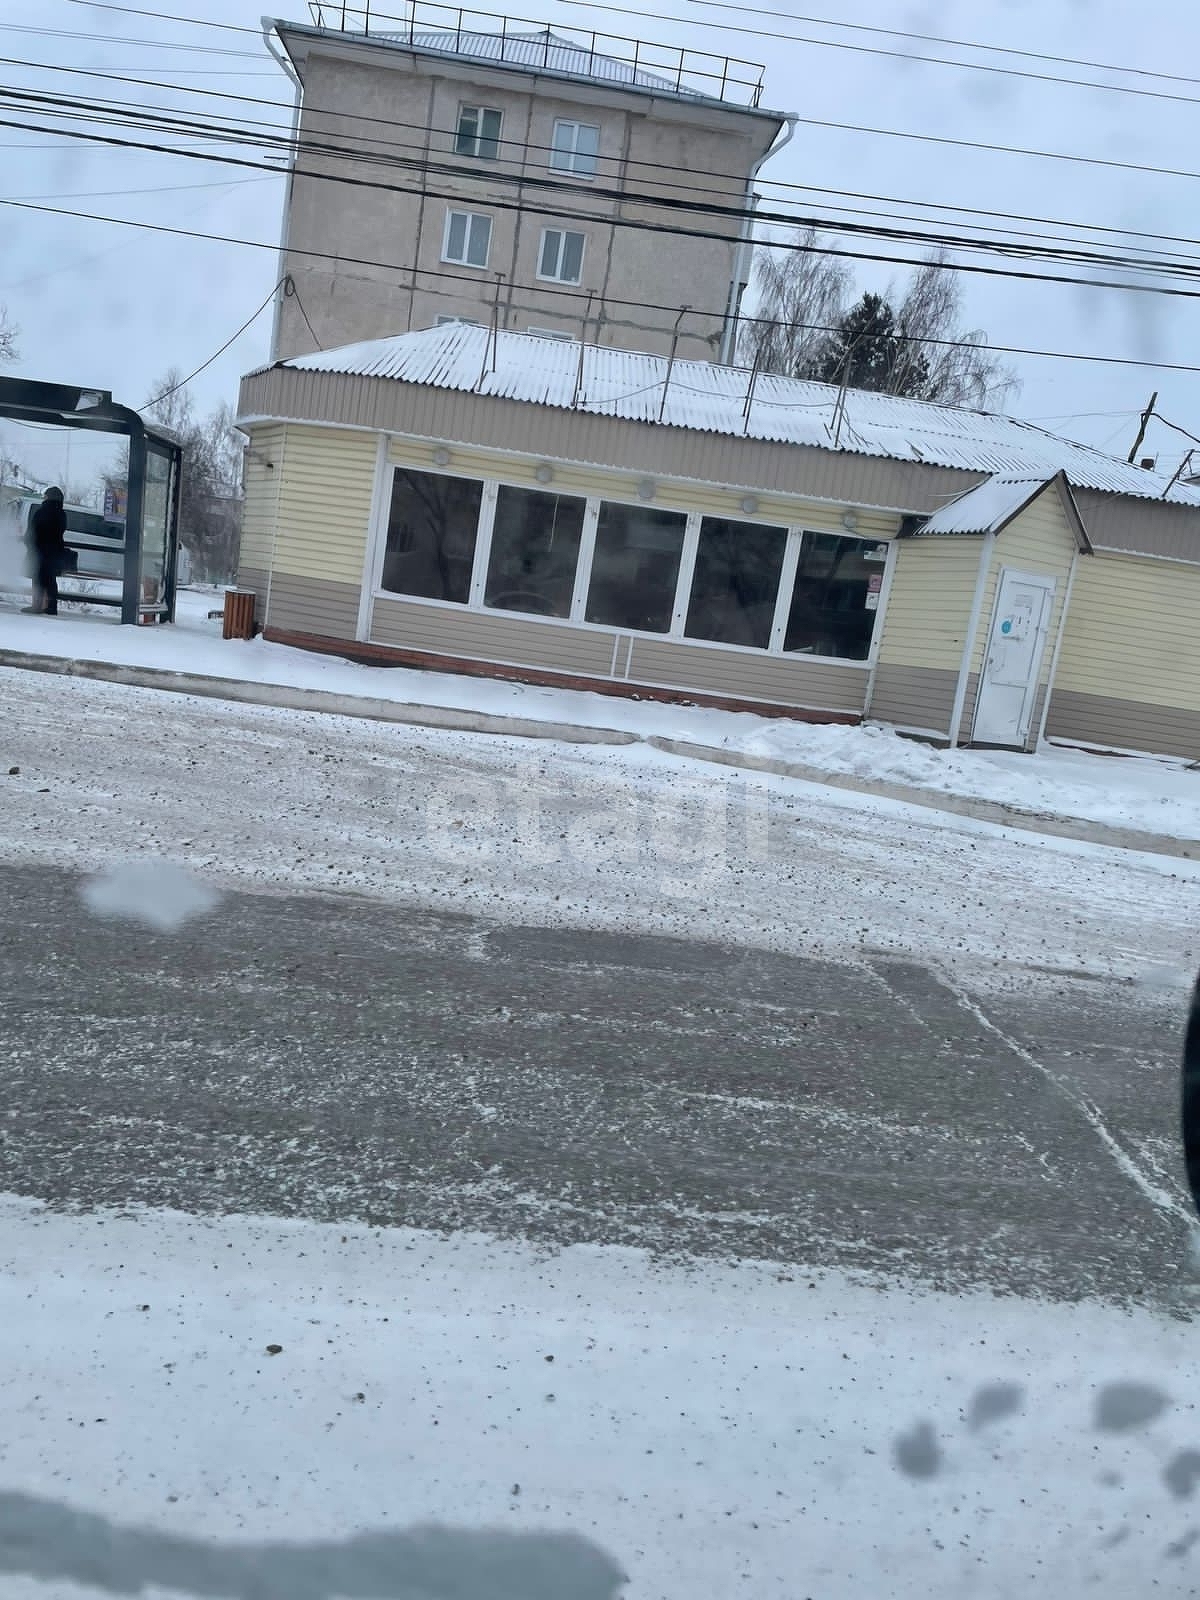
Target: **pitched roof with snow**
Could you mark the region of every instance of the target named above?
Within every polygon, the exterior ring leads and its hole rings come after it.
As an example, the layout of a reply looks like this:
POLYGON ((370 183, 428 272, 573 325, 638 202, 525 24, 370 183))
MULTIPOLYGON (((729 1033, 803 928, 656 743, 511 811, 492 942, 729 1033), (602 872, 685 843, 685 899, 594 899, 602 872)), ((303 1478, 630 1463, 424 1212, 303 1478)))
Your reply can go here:
POLYGON ((293 358, 276 364, 283 369, 378 378, 614 417, 625 420, 979 472, 1008 479, 1046 479, 1063 470, 1073 486, 1200 507, 1200 489, 1168 482, 1164 477, 1019 420, 992 413, 851 389, 840 408, 838 387, 761 373, 753 381, 749 370, 693 361, 675 361, 643 353, 585 345, 572 342, 460 324, 448 325, 293 358))
POLYGON ((941 507, 925 521, 919 531, 921 535, 961 535, 997 532, 1017 515, 1052 481, 1052 477, 1015 477, 995 476, 941 507))

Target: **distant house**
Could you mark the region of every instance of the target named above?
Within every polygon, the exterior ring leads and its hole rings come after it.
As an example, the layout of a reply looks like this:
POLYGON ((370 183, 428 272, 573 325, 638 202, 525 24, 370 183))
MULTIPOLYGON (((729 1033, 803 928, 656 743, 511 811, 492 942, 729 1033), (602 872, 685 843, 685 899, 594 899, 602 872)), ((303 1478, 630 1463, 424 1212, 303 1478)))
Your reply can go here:
POLYGON ((1030 748, 1043 733, 1102 746, 1200 755, 1200 492, 1010 418, 644 354, 450 325, 277 362, 243 379, 238 424, 249 436, 240 582, 256 590, 266 636, 338 654, 824 720, 876 719, 938 740, 1030 748))

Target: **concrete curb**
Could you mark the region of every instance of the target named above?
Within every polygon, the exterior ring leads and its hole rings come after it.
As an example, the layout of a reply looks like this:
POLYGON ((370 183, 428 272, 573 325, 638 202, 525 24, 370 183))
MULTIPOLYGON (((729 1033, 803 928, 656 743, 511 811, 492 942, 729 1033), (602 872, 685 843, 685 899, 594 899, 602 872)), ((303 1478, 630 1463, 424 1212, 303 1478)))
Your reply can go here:
POLYGON ((499 714, 489 714, 450 708, 418 705, 277 684, 251 682, 155 668, 0 650, 0 667, 107 681, 123 685, 273 707, 458 731, 553 740, 582 744, 626 745, 641 742, 640 736, 623 730, 584 727, 499 714))
POLYGON ((186 673, 164 669, 0 650, 0 667, 111 682, 124 685, 250 704, 454 731, 558 741, 584 745, 630 746, 638 743, 673 756, 811 783, 822 787, 895 800, 909 805, 1048 836, 1190 860, 1200 858, 1200 843, 1149 832, 1071 819, 982 799, 942 794, 899 783, 879 782, 768 757, 668 737, 442 707, 417 705, 319 690, 186 673))

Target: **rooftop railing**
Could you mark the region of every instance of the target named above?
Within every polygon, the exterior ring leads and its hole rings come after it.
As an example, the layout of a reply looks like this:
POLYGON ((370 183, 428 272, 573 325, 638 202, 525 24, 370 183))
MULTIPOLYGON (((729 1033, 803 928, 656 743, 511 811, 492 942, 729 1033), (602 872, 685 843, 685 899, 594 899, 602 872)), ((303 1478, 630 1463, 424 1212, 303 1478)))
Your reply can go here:
POLYGON ((310 0, 309 8, 314 24, 322 29, 380 39, 467 58, 688 97, 702 97, 753 108, 760 106, 764 67, 742 59, 591 30, 551 27, 542 22, 425 0, 413 0, 401 14, 388 13, 366 1, 356 6, 341 0, 310 0))

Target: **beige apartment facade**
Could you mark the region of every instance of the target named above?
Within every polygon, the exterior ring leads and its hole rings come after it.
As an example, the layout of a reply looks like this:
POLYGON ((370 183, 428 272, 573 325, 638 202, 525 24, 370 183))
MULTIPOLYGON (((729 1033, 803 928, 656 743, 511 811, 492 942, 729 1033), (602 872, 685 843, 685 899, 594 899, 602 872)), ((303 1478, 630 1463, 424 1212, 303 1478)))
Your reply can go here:
POLYGON ((579 352, 539 338, 454 326, 278 364, 243 380, 239 424, 251 437, 240 581, 258 595, 258 618, 269 638, 361 659, 829 721, 877 720, 932 741, 1033 749, 1045 735, 1105 747, 1200 757, 1200 494, 1008 419, 719 368, 593 348, 579 352), (829 424, 837 406, 848 419, 847 443, 834 445, 829 424))
POLYGON ((681 51, 678 86, 659 72, 629 65, 546 32, 505 35, 414 33, 406 37, 272 23, 278 56, 298 87, 298 152, 286 202, 280 291, 272 351, 275 359, 431 327, 453 319, 611 346, 711 360, 726 354, 750 265, 748 215, 757 168, 790 134, 789 118, 729 98, 729 67, 692 78, 715 92, 686 88, 681 51))

